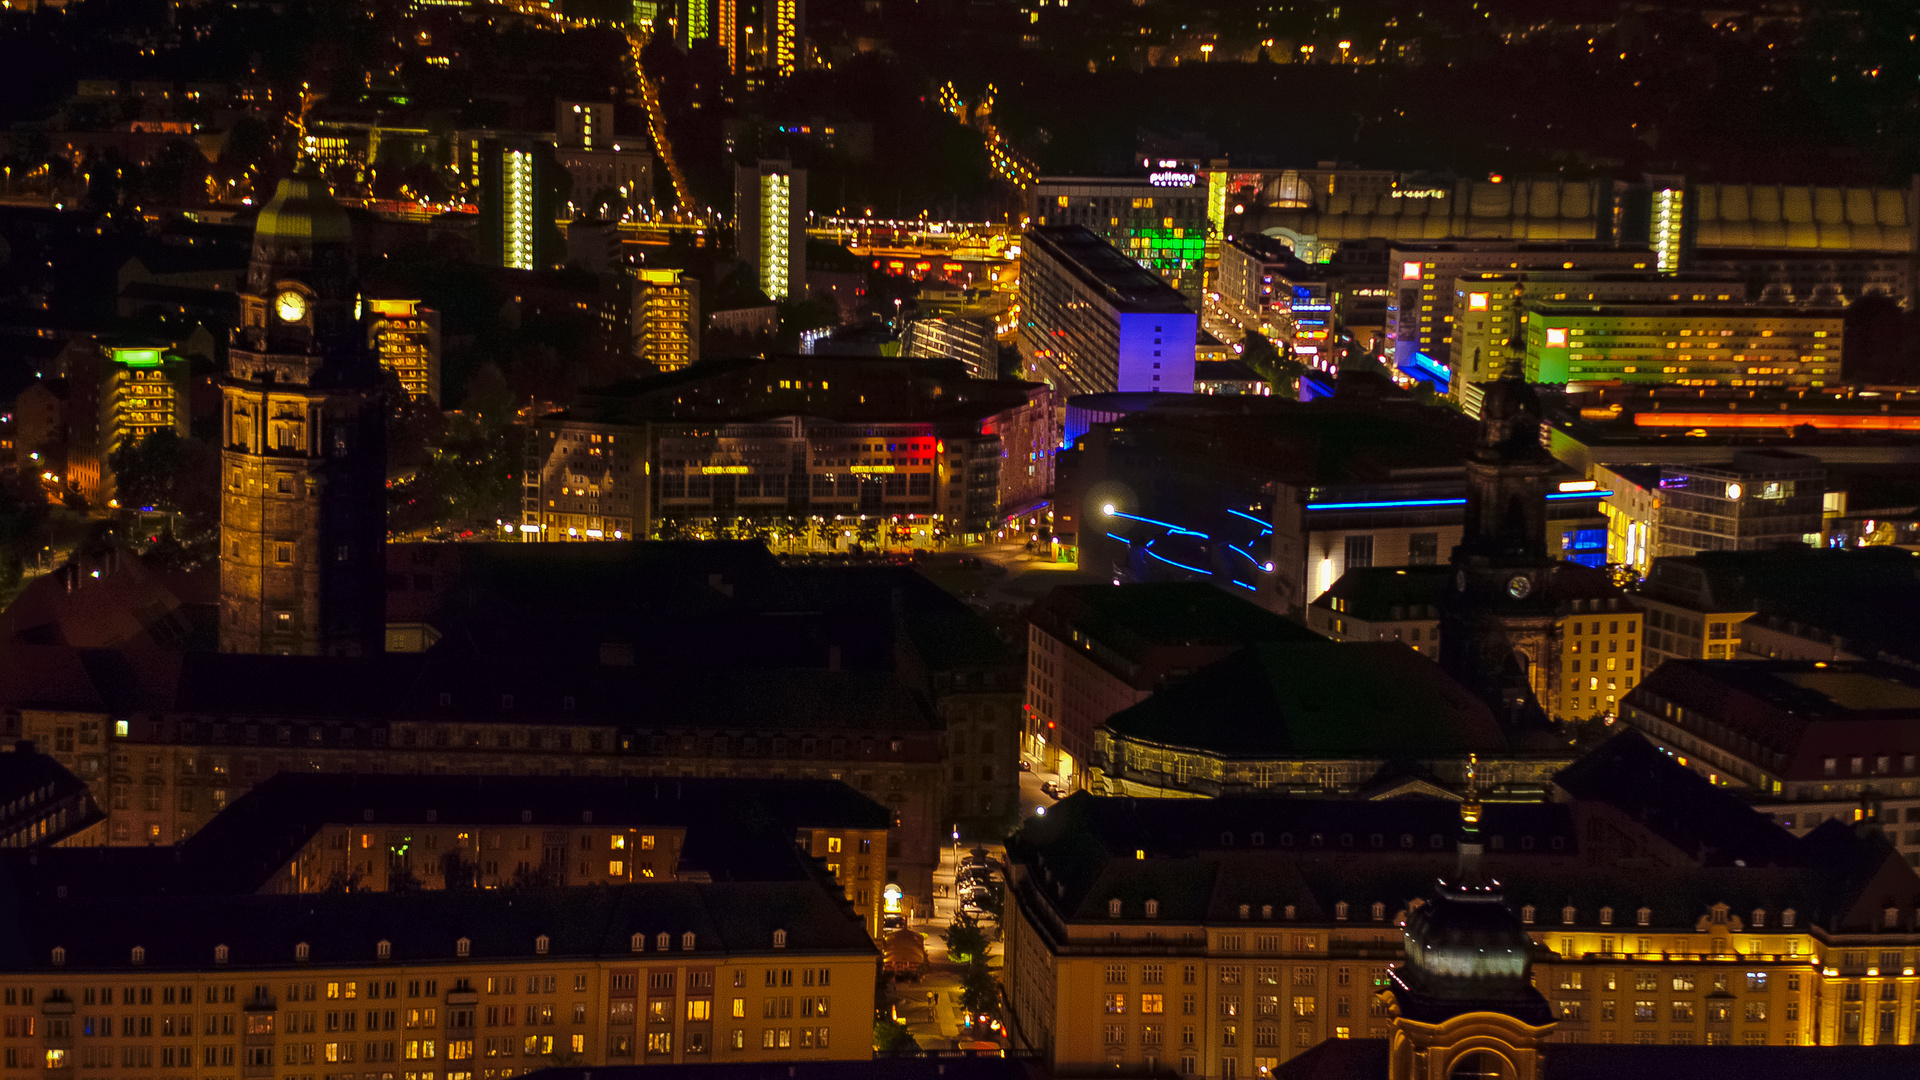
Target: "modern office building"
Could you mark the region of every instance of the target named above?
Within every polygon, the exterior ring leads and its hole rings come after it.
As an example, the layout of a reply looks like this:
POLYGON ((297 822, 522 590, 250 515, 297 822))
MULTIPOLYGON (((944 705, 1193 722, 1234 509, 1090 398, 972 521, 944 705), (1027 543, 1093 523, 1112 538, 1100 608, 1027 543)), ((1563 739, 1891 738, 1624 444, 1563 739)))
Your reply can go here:
POLYGON ((1920 747, 1912 734, 1920 724, 1920 680, 1908 666, 1866 661, 1760 660, 1732 663, 1677 659, 1661 665, 1626 699, 1621 718, 1685 765, 1716 783, 1739 791, 1786 828, 1802 834, 1832 820, 1850 826, 1872 816, 1911 865, 1920 866, 1920 828, 1901 827, 1920 823, 1920 747))
POLYGON ((1331 346, 1336 335, 1336 283, 1323 266, 1305 264, 1275 238, 1255 234, 1231 238, 1221 246, 1217 291, 1229 315, 1247 331, 1256 331, 1273 340, 1282 354, 1327 372, 1336 368, 1331 346))
POLYGON ((1654 546, 1655 556, 1688 556, 1707 551, 1754 551, 1790 546, 1821 546, 1826 469, 1818 459, 1778 450, 1736 450, 1729 463, 1662 467, 1659 483, 1661 501, 1654 546))
POLYGON ((1524 373, 1529 382, 1575 386, 1586 383, 1699 387, 1820 387, 1840 384, 1843 313, 1837 309, 1791 308, 1673 303, 1604 303, 1535 299, 1526 304, 1524 373))
POLYGON ((1457 319, 1455 280, 1470 275, 1527 270, 1650 270, 1653 256, 1647 251, 1620 250, 1603 243, 1518 243, 1513 241, 1489 240, 1396 244, 1390 249, 1388 269, 1390 294, 1386 314, 1385 332, 1393 365, 1413 376, 1431 381, 1446 378, 1452 369, 1457 319))
POLYGON ((959 360, 972 378, 995 378, 998 374, 1000 348, 991 316, 933 315, 910 317, 901 333, 901 356, 936 358, 944 357, 959 360))
POLYGON ((1454 328, 1450 369, 1445 375, 1448 393, 1473 415, 1478 413, 1478 384, 1503 377, 1509 364, 1524 357, 1524 326, 1532 303, 1592 304, 1686 302, 1694 306, 1745 306, 1747 289, 1743 281, 1723 276, 1555 271, 1485 272, 1461 276, 1454 281, 1454 328))
POLYGON ((381 366, 394 374, 409 397, 414 400, 440 401, 440 359, 441 349, 439 312, 416 300, 396 299, 370 299, 365 302, 369 314, 369 346, 378 356, 381 366))
POLYGON ((1175 290, 1084 226, 1045 226, 1025 234, 1020 285, 1020 337, 1022 353, 1029 371, 1065 395, 1116 392, 1191 393, 1198 320, 1193 307, 1175 290))
MULTIPOLYGON (((66 350, 65 399, 59 406, 61 435, 55 437, 65 448, 64 474, 67 484, 87 498, 117 506, 117 491, 110 458, 116 451, 138 445, 153 433, 164 430, 186 438, 190 420, 190 362, 170 342, 110 340, 80 342, 66 350)), ((36 445, 29 453, 45 451, 48 447, 36 445)))
POLYGON ((240 323, 233 332, 220 429, 222 460, 219 643, 225 652, 363 655, 382 652, 386 474, 383 378, 362 317, 348 217, 317 178, 285 178, 257 219, 240 323))
MULTIPOLYGON (((752 165, 738 165, 735 171, 735 237, 737 256, 755 269, 756 281, 762 292, 775 301, 806 297, 806 248, 808 219, 807 172, 786 161, 761 160, 752 165)), ((777 0, 784 4, 800 0, 777 0)))
POLYGON ((1058 772, 1069 787, 1084 786, 1095 749, 1096 732, 1109 716, 1145 700, 1168 680, 1215 662, 1254 642, 1317 640, 1318 636, 1243 599, 1201 583, 1161 582, 1113 586, 1099 585, 1062 586, 1048 592, 1029 612, 1026 728, 1023 752, 1048 771, 1058 772))
POLYGON ((819 545, 931 546, 937 536, 983 535, 1002 514, 1022 512, 1050 494, 1055 433, 1050 392, 1038 384, 967 379, 957 361, 802 357, 728 361, 639 381, 586 397, 576 409, 541 420, 529 445, 521 537, 554 541, 714 534, 743 522, 819 545), (760 400, 760 408, 742 413, 742 400, 760 400))
POLYGON ((551 145, 538 137, 491 135, 479 140, 475 156, 475 174, 477 178, 481 261, 488 266, 522 270, 546 270, 556 264, 561 250, 551 172, 557 168, 551 145))
POLYGON ((1206 187, 1198 173, 1175 168, 1150 173, 1147 177, 1038 177, 1025 191, 1030 226, 1038 228, 1078 225, 1088 228, 1175 289, 1197 311, 1202 299, 1208 229, 1206 187))
POLYGON ((638 267, 633 270, 633 355, 660 371, 671 371, 689 366, 699 360, 701 331, 700 282, 679 269, 638 267))

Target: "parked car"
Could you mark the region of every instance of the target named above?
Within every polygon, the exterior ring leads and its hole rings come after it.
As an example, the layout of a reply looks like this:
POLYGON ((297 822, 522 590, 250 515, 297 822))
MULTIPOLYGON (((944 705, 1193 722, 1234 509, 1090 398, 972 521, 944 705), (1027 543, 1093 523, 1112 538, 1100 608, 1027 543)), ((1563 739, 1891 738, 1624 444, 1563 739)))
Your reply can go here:
POLYGON ((907 925, 904 915, 896 912, 883 913, 883 931, 888 932, 905 929, 907 925))
POLYGON ((1058 782, 1049 780, 1042 783, 1042 789, 1043 793, 1056 800, 1063 798, 1065 793, 1064 790, 1058 782))

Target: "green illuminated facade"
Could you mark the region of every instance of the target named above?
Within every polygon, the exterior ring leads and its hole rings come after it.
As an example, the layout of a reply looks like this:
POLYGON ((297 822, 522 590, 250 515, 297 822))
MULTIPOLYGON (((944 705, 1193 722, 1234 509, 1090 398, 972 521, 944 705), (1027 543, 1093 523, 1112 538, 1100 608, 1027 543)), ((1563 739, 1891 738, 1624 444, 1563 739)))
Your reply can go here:
POLYGON ((1035 226, 1082 225, 1097 233, 1180 292, 1196 310, 1201 302, 1209 225, 1210 193, 1205 175, 1166 169, 1145 177, 1112 178, 1040 177, 1028 190, 1030 223, 1035 226))

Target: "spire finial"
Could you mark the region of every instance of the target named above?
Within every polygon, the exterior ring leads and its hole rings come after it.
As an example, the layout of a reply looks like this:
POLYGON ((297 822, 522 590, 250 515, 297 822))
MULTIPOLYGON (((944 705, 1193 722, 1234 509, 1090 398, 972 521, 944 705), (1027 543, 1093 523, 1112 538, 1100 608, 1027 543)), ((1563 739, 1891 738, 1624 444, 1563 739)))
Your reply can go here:
POLYGON ((1484 809, 1479 797, 1477 778, 1477 754, 1470 754, 1467 772, 1467 788, 1461 806, 1462 831, 1458 849, 1459 860, 1454 885, 1463 891, 1486 888, 1485 882, 1480 873, 1479 860, 1482 850, 1479 834, 1479 823, 1484 809))

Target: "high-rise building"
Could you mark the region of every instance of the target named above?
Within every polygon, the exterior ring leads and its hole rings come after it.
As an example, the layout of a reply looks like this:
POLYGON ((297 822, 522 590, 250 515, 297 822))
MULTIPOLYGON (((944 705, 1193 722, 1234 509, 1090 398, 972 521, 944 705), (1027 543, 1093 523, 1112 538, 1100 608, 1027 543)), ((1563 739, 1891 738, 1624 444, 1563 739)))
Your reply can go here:
POLYGON ((480 253, 485 265, 511 269, 544 270, 554 265, 558 240, 551 171, 555 168, 552 149, 540 139, 529 137, 495 136, 482 140, 478 153, 480 253))
POLYGON ((95 348, 75 349, 67 374, 66 429, 66 476, 78 491, 99 501, 118 506, 111 459, 115 451, 135 446, 157 431, 168 430, 184 438, 189 432, 189 360, 160 343, 100 343, 95 348))
POLYGON ((790 77, 807 66, 806 9, 804 0, 762 0, 765 56, 765 70, 778 77, 790 77))
POLYGON ((699 280, 688 276, 681 270, 666 268, 635 268, 634 273, 632 326, 634 331, 633 354, 663 372, 683 368, 699 361, 701 326, 699 280))
POLYGON ((675 26, 676 41, 685 50, 699 42, 711 40, 715 37, 717 20, 717 0, 682 0, 680 14, 675 26))
POLYGON ((992 379, 998 376, 999 348, 992 317, 954 314, 915 317, 909 320, 901 333, 901 355, 913 357, 948 357, 962 361, 970 377, 992 379))
POLYGON ((735 214, 736 251, 741 260, 755 267, 757 285, 773 300, 802 299, 806 294, 807 172, 783 160, 764 160, 736 167, 735 214))
POLYGON ((368 330, 369 346, 378 356, 381 367, 394 373, 410 399, 438 402, 440 398, 440 313, 416 300, 402 299, 367 299, 364 304, 371 315, 368 330))
POLYGON ((1029 231, 1023 241, 1019 334, 1024 363, 1033 373, 1066 395, 1128 391, 1192 393, 1198 319, 1185 297, 1085 226, 1045 226, 1029 231))
POLYGON ((367 343, 347 216, 317 178, 285 178, 258 217, 238 328, 233 335, 223 392, 220 640, 222 651, 349 655, 379 653, 384 642, 385 414, 379 364, 367 343))
POLYGON ((1034 227, 1081 225, 1091 229, 1183 295, 1196 311, 1201 303, 1208 231, 1207 188, 1197 173, 1176 168, 1156 171, 1145 177, 1040 177, 1027 189, 1028 213, 1034 227))
POLYGON ((731 75, 739 72, 740 48, 739 0, 713 0, 715 16, 715 30, 717 39, 726 56, 728 70, 731 75))
POLYGON ((1655 556, 1690 556, 1705 551, 1752 551, 1800 545, 1821 546, 1826 469, 1818 458, 1778 450, 1756 449, 1736 451, 1729 462, 1662 467, 1659 483, 1661 499, 1655 537, 1655 556))

